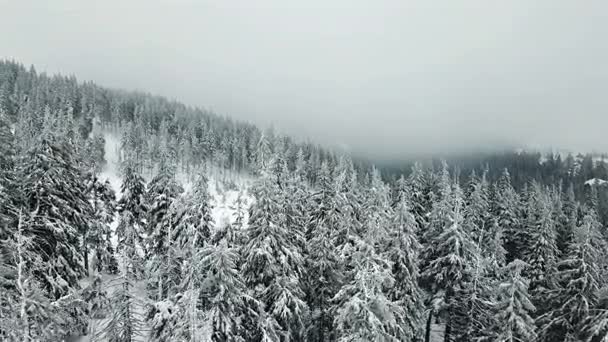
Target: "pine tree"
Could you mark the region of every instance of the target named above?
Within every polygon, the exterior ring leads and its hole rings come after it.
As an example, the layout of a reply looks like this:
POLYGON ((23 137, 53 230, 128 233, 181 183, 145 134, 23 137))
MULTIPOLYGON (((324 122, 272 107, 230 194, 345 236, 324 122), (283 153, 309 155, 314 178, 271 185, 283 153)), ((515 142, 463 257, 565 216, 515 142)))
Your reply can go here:
POLYGON ((149 207, 147 219, 147 227, 146 231, 148 236, 147 249, 148 256, 151 257, 162 255, 168 248, 166 236, 168 227, 172 225, 170 221, 172 217, 169 213, 172 203, 182 194, 183 188, 176 182, 173 168, 166 164, 164 159, 159 168, 158 174, 149 183, 147 189, 147 203, 149 203, 149 207))
POLYGON ((124 253, 121 249, 129 247, 128 252, 132 252, 131 247, 134 252, 129 254, 134 279, 140 279, 143 274, 143 256, 144 241, 142 236, 144 229, 148 208, 146 204, 145 197, 146 191, 144 182, 142 177, 138 175, 132 167, 125 168, 125 175, 123 183, 121 187, 122 196, 118 202, 119 221, 116 230, 116 234, 118 238, 117 253, 124 253))
POLYGON ((489 220, 489 191, 487 182, 484 174, 480 179, 473 172, 469 185, 469 193, 464 213, 465 228, 473 241, 478 241, 481 235, 487 235, 489 220))
POLYGON ((452 333, 453 324, 452 319, 456 313, 457 306, 456 296, 470 280, 471 276, 470 268, 475 256, 474 246, 463 226, 463 204, 462 193, 457 183, 450 192, 445 191, 449 197, 446 206, 445 218, 447 224, 442 232, 431 241, 432 247, 427 247, 427 255, 432 256, 427 268, 423 272, 422 277, 430 285, 430 289, 437 307, 446 312, 447 318, 444 339, 451 342, 454 337, 452 333), (433 253, 429 253, 429 248, 433 248, 433 253))
POLYGON ((79 240, 84 232, 90 227, 93 215, 91 206, 86 197, 86 188, 82 175, 76 167, 76 163, 72 157, 73 151, 70 144, 48 137, 40 140, 28 153, 19 171, 26 210, 33 213, 31 227, 26 234, 31 237, 45 264, 43 268, 32 271, 42 283, 44 288, 56 299, 61 297, 79 288, 78 281, 85 273, 82 250, 79 240))
POLYGON ((542 191, 539 184, 534 183, 531 187, 527 196, 526 211, 526 218, 525 222, 526 226, 525 237, 526 244, 523 245, 525 249, 524 260, 529 266, 524 271, 525 275, 530 279, 530 290, 538 310, 541 314, 545 312, 545 308, 541 305, 546 297, 546 292, 554 287, 554 277, 556 269, 557 257, 557 249, 555 235, 555 225, 553 218, 550 199, 546 193, 542 191))
MULTIPOLYGON (((142 309, 142 304, 135 294, 134 290, 135 282, 141 269, 141 257, 137 247, 140 246, 141 238, 133 224, 125 224, 124 229, 119 240, 117 248, 121 258, 122 264, 121 276, 116 279, 116 288, 110 299, 110 315, 100 330, 98 336, 110 342, 132 342, 144 336, 144 324, 141 315, 142 309)), ((121 218, 121 224, 124 217, 124 222, 134 222, 132 213, 128 211, 123 211, 121 218)))
POLYGON ((432 174, 426 173, 424 171, 419 163, 415 163, 411 173, 407 180, 409 189, 412 208, 412 212, 417 222, 420 229, 419 236, 427 228, 428 220, 428 216, 432 209, 435 198, 433 190, 434 187, 432 174))
POLYGON ((150 276, 148 286, 149 291, 156 294, 155 298, 161 303, 169 294, 169 282, 171 278, 169 270, 172 266, 173 249, 172 245, 175 238, 175 229, 178 222, 176 218, 180 210, 175 205, 176 201, 183 191, 182 187, 175 181, 174 168, 167 163, 170 163, 164 150, 157 176, 152 179, 148 185, 147 200, 149 207, 146 225, 148 234, 146 244, 147 248, 148 268, 150 276))
POLYGON ((600 225, 592 208, 584 218, 581 226, 576 228, 573 240, 568 248, 569 252, 567 256, 557 264, 558 273, 556 277, 558 282, 556 289, 550 293, 550 297, 545 299, 550 301, 552 309, 538 319, 543 326, 542 334, 545 341, 573 341, 582 339, 586 319, 593 315, 592 308, 599 302, 597 297, 601 281, 600 260, 605 254, 606 244, 599 230, 600 225))
POLYGON ((24 235, 32 218, 27 218, 19 212, 17 225, 13 237, 3 241, 0 251, 0 339, 8 341, 25 341, 50 340, 58 338, 63 331, 57 324, 55 314, 50 302, 40 283, 30 270, 43 267, 44 262, 37 252, 33 237, 24 235))
POLYGON ((418 263, 418 259, 421 246, 418 241, 416 236, 417 228, 417 223, 407 203, 407 198, 401 195, 392 219, 392 228, 390 234, 390 245, 388 254, 392 263, 392 274, 395 280, 395 284, 389 292, 389 298, 403 308, 404 312, 404 323, 403 332, 405 340, 412 341, 423 335, 422 318, 424 308, 423 295, 418 283, 419 274, 418 263))
POLYGON ((514 260, 506 266, 508 273, 508 278, 498 286, 498 302, 494 309, 496 317, 497 324, 495 328, 496 336, 492 338, 492 341, 502 342, 527 341, 534 341, 537 335, 534 321, 530 314, 534 312, 535 308, 531 301, 528 292, 528 282, 522 275, 522 271, 527 265, 523 262, 519 260, 514 260))
POLYGON ((84 259, 86 267, 90 265, 89 261, 88 252, 90 249, 94 249, 96 264, 94 266, 97 271, 105 270, 109 273, 114 274, 118 272, 118 264, 114 252, 114 248, 111 241, 112 233, 110 225, 113 222, 116 209, 116 196, 108 181, 103 182, 91 175, 88 180, 87 187, 87 193, 89 200, 93 207, 93 218, 91 226, 89 230, 85 232, 83 239, 84 247, 84 259))
POLYGON ((303 258, 299 251, 298 247, 293 244, 288 231, 284 224, 285 209, 280 206, 277 199, 281 196, 280 189, 275 181, 276 175, 271 173, 267 170, 262 170, 263 176, 253 190, 256 201, 250 208, 249 225, 246 230, 247 242, 241 251, 243 258, 242 270, 246 284, 253 292, 253 297, 264 303, 266 312, 272 316, 281 327, 284 333, 297 340, 303 333, 303 323, 307 308, 303 300, 303 294, 300 283, 303 267, 303 258))
POLYGON ((15 171, 15 166, 16 150, 14 145, 15 141, 14 135, 11 131, 10 123, 4 112, 0 108, 0 240, 6 239, 10 235, 9 228, 15 220, 17 201, 18 196, 15 194, 18 190, 16 186, 15 171))
POLYGON ((375 252, 373 245, 368 243, 364 239, 359 239, 356 244, 352 260, 353 266, 353 278, 341 288, 334 298, 336 315, 334 319, 338 341, 377 341, 404 340, 412 332, 407 330, 405 313, 399 302, 392 301, 384 292, 385 287, 392 288, 395 281, 391 272, 391 263, 375 252))
POLYGON ((317 178, 317 192, 313 196, 308 209, 308 226, 306 250, 307 256, 306 260, 307 278, 306 282, 307 302, 310 308, 312 321, 308 329, 308 339, 312 341, 324 341, 332 339, 333 329, 333 321, 330 315, 331 300, 339 290, 342 280, 341 261, 334 244, 335 235, 338 231, 341 215, 336 198, 337 193, 331 181, 327 164, 323 162, 317 178))
POLYGON ((195 231, 197 238, 195 244, 197 248, 203 248, 209 241, 214 224, 211 213, 213 208, 211 202, 211 198, 208 189, 208 180, 205 171, 201 171, 197 177, 190 192, 186 196, 187 200, 184 206, 182 215, 173 234, 175 240, 185 241, 190 239, 191 237, 187 235, 189 231, 195 231))
POLYGON ((523 257, 521 250, 522 244, 519 229, 521 223, 519 215, 519 206, 520 200, 518 195, 511 183, 511 176, 506 168, 500 177, 494 187, 493 215, 496 219, 497 226, 501 227, 503 232, 504 246, 507 253, 507 262, 523 257))
POLYGON ((578 203, 575 197, 573 184, 568 187, 563 203, 562 211, 563 213, 562 219, 559 223, 557 230, 557 246, 562 256, 565 256, 568 252, 568 248, 573 238, 574 230, 576 229, 578 218, 578 203))

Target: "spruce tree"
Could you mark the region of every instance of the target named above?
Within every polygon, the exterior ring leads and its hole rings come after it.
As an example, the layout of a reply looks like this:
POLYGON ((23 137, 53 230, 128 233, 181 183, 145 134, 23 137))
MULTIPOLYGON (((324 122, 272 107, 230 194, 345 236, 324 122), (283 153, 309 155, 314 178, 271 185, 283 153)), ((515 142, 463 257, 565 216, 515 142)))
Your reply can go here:
POLYGON ((493 216, 495 217, 497 226, 500 227, 503 233, 504 247, 507 253, 506 257, 508 262, 518 258, 522 259, 523 255, 521 250, 520 223, 519 206, 520 201, 519 196, 511 184, 511 176, 506 168, 494 186, 493 216))
POLYGON ((40 139, 28 153, 19 171, 21 191, 24 197, 25 210, 32 213, 31 227, 26 234, 31 237, 45 264, 43 268, 32 271, 42 283, 44 288, 56 299, 65 295, 79 288, 78 280, 86 274, 83 259, 83 253, 80 241, 83 233, 88 230, 92 222, 93 210, 86 196, 86 187, 82 174, 76 167, 76 162, 73 158, 73 150, 70 144, 52 136, 48 136, 40 139))
POLYGON ((64 331, 58 324, 56 315, 57 311, 53 309, 51 302, 43 289, 41 284, 31 271, 44 267, 44 262, 37 252, 33 237, 25 234, 28 229, 31 218, 19 212, 16 228, 13 235, 8 240, 3 240, 0 249, 0 339, 8 341, 33 341, 58 339, 64 331))
POLYGON ((600 268, 601 258, 605 256, 606 244, 599 230, 600 225, 592 208, 584 218, 581 226, 575 229, 574 238, 569 247, 568 255, 557 264, 557 279, 558 285, 547 299, 551 304, 551 310, 538 319, 543 326, 542 336, 545 341, 571 341, 583 339, 585 322, 589 317, 595 315, 592 309, 598 302, 598 294, 601 282, 601 272, 600 268))
POLYGON ((450 341, 454 338, 452 330, 458 304, 456 296, 469 282, 471 278, 471 266, 475 256, 474 245, 464 228, 463 221, 463 202, 462 193, 457 183, 452 190, 447 194, 448 200, 442 210, 446 210, 444 219, 447 224, 441 233, 430 242, 433 246, 427 248, 426 256, 431 256, 428 265, 421 276, 430 286, 434 301, 441 311, 446 313, 447 319, 444 337, 446 341, 450 341), (427 251, 432 248, 433 254, 427 251))
POLYGON ((142 314, 143 308, 141 303, 135 292, 135 283, 141 271, 141 252, 138 251, 138 247, 141 247, 141 237, 133 224, 134 218, 131 212, 127 211, 123 211, 121 215, 121 224, 124 224, 121 235, 119 238, 117 249, 120 256, 122 265, 121 274, 115 281, 114 285, 116 288, 110 299, 110 314, 106 321, 99 331, 98 337, 102 338, 110 342, 132 342, 144 336, 144 326, 142 314))
POLYGON ((497 335, 492 338, 492 341, 502 342, 525 341, 534 341, 537 337, 535 324, 531 314, 536 310, 530 299, 528 288, 529 282, 523 277, 522 271, 527 265, 520 260, 514 260, 506 266, 507 274, 507 279, 499 285, 497 290, 498 296, 498 300, 497 304, 494 308, 497 326, 493 329, 497 335))
POLYGON ((18 197, 16 193, 18 189, 16 185, 15 172, 16 157, 15 138, 11 130, 10 123, 5 113, 0 108, 0 240, 8 238, 11 232, 9 228, 13 226, 16 216, 18 197))
POLYGON ((522 243, 525 250, 523 259, 529 266, 524 270, 524 274, 530 279, 530 291, 538 311, 541 314, 545 312, 544 305, 547 291, 553 289, 555 285, 554 280, 557 261, 557 252, 555 226, 553 219, 551 202, 549 197, 541 188, 539 184, 533 183, 527 195, 526 206, 526 230, 521 232, 522 236, 525 234, 525 239, 522 243))
POLYGON ((125 169, 123 183, 121 187, 122 196, 118 202, 118 208, 119 218, 116 233, 118 239, 117 252, 124 253, 121 249, 128 248, 133 275, 135 279, 140 279, 143 274, 143 264, 144 242, 143 237, 148 207, 145 200, 146 191, 144 182, 142 177, 138 175, 134 169, 130 166, 125 169))
POLYGON ((84 248, 84 260, 86 266, 94 266, 97 271, 105 270, 109 273, 114 274, 118 272, 118 265, 111 240, 112 234, 110 226, 114 219, 116 208, 116 196, 108 181, 103 182, 92 175, 88 178, 87 189, 87 193, 89 200, 93 207, 93 218, 91 226, 85 233, 83 238, 84 248), (97 262, 95 265, 90 265, 88 251, 92 249, 94 251, 94 255, 97 262))
POLYGON ((390 243, 388 253, 392 266, 392 272, 395 282, 394 286, 389 290, 389 298, 403 308, 404 312, 404 317, 403 336, 406 340, 413 341, 423 335, 422 317, 424 310, 423 293, 418 283, 419 273, 418 265, 421 246, 418 241, 416 236, 417 228, 417 223, 409 207, 405 196, 399 196, 400 199, 392 216, 392 223, 390 233, 390 243))
POLYGON ((341 215, 337 200, 338 194, 331 180, 327 164, 323 162, 318 174, 316 191, 313 195, 308 210, 308 226, 306 250, 306 284, 307 302, 311 311, 311 323, 308 329, 308 339, 312 341, 322 341, 331 340, 333 336, 333 320, 330 313, 331 305, 331 300, 339 290, 342 280, 342 268, 340 257, 334 244, 337 235, 343 232, 339 231, 341 215))
POLYGON ((337 341, 374 341, 405 340, 411 334, 406 323, 406 314, 399 302, 392 301, 384 291, 385 287, 391 288, 396 284, 391 271, 391 263, 381 255, 377 254, 373 247, 373 239, 370 236, 371 244, 362 239, 357 239, 352 259, 353 267, 353 278, 343 286, 333 299, 335 303, 335 315, 334 322, 336 329, 337 341))
MULTIPOLYGON (((256 199, 250 210, 249 225, 246 230, 247 242, 241 251, 243 259, 242 271, 248 288, 252 289, 254 298, 264 303, 266 312, 281 326, 282 332, 297 340, 304 335, 304 323, 307 312, 307 306, 302 299, 304 296, 301 283, 303 268, 303 258, 299 250, 298 246, 294 245, 288 229, 285 225, 285 208, 280 205, 281 190, 276 181, 278 175, 270 172, 271 167, 262 171, 262 176, 254 188, 253 193, 256 199)), ((258 326, 258 335, 263 333, 263 328, 258 326)))

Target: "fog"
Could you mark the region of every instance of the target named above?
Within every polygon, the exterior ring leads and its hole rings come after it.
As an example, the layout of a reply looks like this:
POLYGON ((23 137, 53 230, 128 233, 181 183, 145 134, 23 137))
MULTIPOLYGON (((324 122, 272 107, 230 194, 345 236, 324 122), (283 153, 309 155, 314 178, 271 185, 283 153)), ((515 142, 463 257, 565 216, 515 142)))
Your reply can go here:
POLYGON ((265 125, 273 124, 278 131, 375 158, 400 158, 415 154, 473 150, 511 146, 533 146, 602 151, 608 150, 608 113, 608 1, 537 0, 373 1, 340 0, 273 1, 192 1, 170 0, 104 1, 60 0, 44 2, 0 0, 0 58, 13 58, 28 65, 33 63, 38 71, 66 73, 110 87, 142 90, 213 110, 217 113, 265 125))

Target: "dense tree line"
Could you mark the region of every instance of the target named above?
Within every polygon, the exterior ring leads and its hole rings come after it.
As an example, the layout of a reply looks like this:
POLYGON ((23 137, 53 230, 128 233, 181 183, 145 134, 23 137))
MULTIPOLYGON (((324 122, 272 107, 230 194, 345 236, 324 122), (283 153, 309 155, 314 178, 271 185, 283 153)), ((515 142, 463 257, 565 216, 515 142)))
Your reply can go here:
POLYGON ((532 177, 521 184, 514 183, 511 170, 498 163, 468 172, 444 162, 434 166, 413 165, 412 170, 388 183, 379 169, 360 166, 348 156, 330 152, 245 125, 145 95, 108 91, 91 84, 79 85, 74 79, 39 75, 16 64, 4 62, 0 87, 0 339, 11 341, 50 341, 84 333, 106 341, 131 341, 137 338, 161 341, 430 341, 432 330, 442 330, 444 341, 601 341, 608 338, 607 229, 600 218, 602 188, 598 185, 576 190, 580 184, 532 177), (234 219, 221 225, 213 221, 206 165, 254 173, 254 184, 234 202, 234 219), (121 198, 98 176, 105 162, 102 128, 121 131, 121 198), (193 178, 188 191, 177 180, 177 172, 188 172, 193 178), (229 153, 232 139, 245 139, 235 144, 240 153, 229 153), (201 128, 187 139, 182 134, 193 127, 201 128), (189 149, 181 145, 186 140, 195 141, 189 149), (246 205, 244 196, 252 196, 252 205, 246 205))

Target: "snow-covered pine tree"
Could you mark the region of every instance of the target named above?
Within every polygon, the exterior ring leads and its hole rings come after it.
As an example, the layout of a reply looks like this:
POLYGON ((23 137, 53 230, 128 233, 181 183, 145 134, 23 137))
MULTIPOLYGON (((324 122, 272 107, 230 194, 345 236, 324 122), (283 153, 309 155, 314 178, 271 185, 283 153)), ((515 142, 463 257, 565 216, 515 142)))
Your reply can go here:
MULTIPOLYGON (((120 277, 116 278, 114 286, 116 287, 110 298, 110 315, 99 330, 97 337, 112 342, 131 342, 144 335, 144 325, 142 317, 143 306, 135 292, 135 283, 141 270, 141 237, 136 228, 137 226, 134 214, 130 211, 123 209, 119 226, 121 230, 119 237, 117 249, 120 256, 122 267, 120 277)), ((123 183, 123 190, 133 190, 126 186, 139 177, 130 171, 126 174, 132 179, 123 183)))
POLYGON ((141 279, 143 272, 143 265, 144 241, 142 236, 144 232, 148 207, 145 200, 146 190, 144 181, 142 177, 138 175, 133 167, 127 166, 124 171, 124 180, 121 189, 122 195, 118 203, 117 209, 119 214, 118 224, 116 230, 116 234, 118 238, 117 253, 124 253, 120 248, 134 248, 135 253, 130 254, 130 258, 133 275, 135 279, 141 279))
POLYGON ((392 273, 396 283, 389 291, 389 299, 404 309, 403 338, 408 341, 415 341, 423 335, 423 317, 424 309, 423 294, 418 282, 419 275, 418 262, 419 254, 422 246, 418 242, 416 234, 417 230, 417 223, 409 207, 406 196, 400 196, 392 217, 388 254, 392 263, 392 273))
POLYGON ((528 280, 522 276, 522 271, 527 266, 522 260, 514 260, 506 266, 507 272, 507 279, 499 285, 497 290, 498 296, 498 302, 494 308, 496 325, 493 330, 496 335, 490 340, 498 342, 533 341, 537 338, 535 322, 531 315, 535 310, 528 293, 528 280))
POLYGON ((558 224, 557 231, 557 246, 560 252, 560 255, 565 256, 568 252, 568 247, 573 239, 573 235, 578 223, 578 202, 576 201, 573 184, 570 184, 566 192, 563 202, 562 210, 563 214, 562 219, 558 224))
POLYGON ((32 212, 32 220, 26 235, 31 236, 44 264, 43 268, 32 271, 38 278, 51 296, 57 299, 79 288, 78 280, 85 275, 82 250, 80 241, 83 231, 87 231, 92 221, 93 213, 91 205, 86 197, 86 185, 80 171, 76 167, 77 163, 73 158, 73 151, 71 144, 49 135, 41 138, 27 154, 19 171, 20 185, 24 199, 25 212, 32 212))
POLYGON ((182 246, 189 245, 192 240, 191 232, 196 232, 196 241, 193 242, 196 248, 202 248, 208 243, 211 236, 214 224, 212 213, 213 208, 208 188, 208 179, 204 167, 196 177, 191 190, 186 196, 186 199, 183 211, 173 234, 173 238, 178 241, 178 245, 182 246))
POLYGON ((419 229, 419 237, 422 237, 423 232, 426 230, 429 218, 429 214, 434 206, 433 204, 435 200, 433 175, 429 172, 426 172, 418 162, 413 165, 411 173, 407 180, 410 193, 410 199, 412 208, 412 212, 417 222, 419 229))
POLYGON ((157 302, 150 313, 152 330, 152 336, 155 341, 186 341, 211 340, 211 334, 211 328, 205 329, 203 312, 210 304, 209 298, 201 294, 201 290, 205 288, 204 282, 208 268, 203 262, 204 248, 210 246, 210 233, 213 223, 211 216, 211 207, 206 174, 203 167, 196 179, 192 191, 176 201, 172 207, 173 212, 177 206, 182 208, 176 218, 177 225, 174 230, 175 234, 167 251, 167 267, 161 270, 168 275, 166 286, 169 294, 167 299, 157 302))
POLYGON ((207 245, 202 252, 202 268, 206 272, 201 294, 207 304, 204 308, 204 316, 212 330, 210 331, 211 341, 217 342, 230 341, 239 341, 244 333, 241 318, 244 313, 245 306, 246 288, 237 268, 238 255, 235 249, 228 247, 226 240, 222 240, 216 245, 207 245))
POLYGON ((16 194, 17 190, 15 179, 15 160, 16 156, 15 143, 15 137, 11 130, 10 123, 4 111, 0 108, 0 240, 6 239, 10 235, 9 227, 14 226, 16 211, 17 200, 19 196, 16 194))
MULTIPOLYGON (((303 299, 303 294, 300 281, 303 269, 303 257, 300 252, 298 246, 294 245, 288 229, 285 225, 285 208, 280 206, 279 198, 283 195, 276 181, 277 175, 270 172, 272 167, 261 170, 262 176, 252 190, 256 200, 250 210, 249 225, 246 231, 247 241, 241 251, 243 259, 242 271, 247 287, 253 291, 253 297, 264 303, 266 312, 276 320, 284 333, 297 340, 303 336, 305 317, 307 313, 307 307, 303 299)), ((265 334, 258 325, 257 336, 265 334)))
POLYGON ((84 245, 84 260, 87 267, 94 266, 97 271, 104 271, 114 274, 118 273, 118 265, 113 246, 111 241, 112 233, 110 225, 113 222, 116 209, 116 196, 108 180, 103 182, 93 175, 89 176, 87 182, 87 193, 89 200, 93 207, 93 219, 89 230, 85 232, 83 239, 84 245), (97 263, 94 265, 90 265, 88 251, 93 249, 97 263))
POLYGON ((375 243, 372 236, 366 236, 372 243, 367 242, 363 239, 358 239, 355 243, 355 251, 352 257, 353 278, 343 286, 333 299, 335 306, 335 314, 334 323, 337 337, 336 341, 379 341, 406 340, 411 332, 407 330, 405 312, 398 301, 392 301, 385 292, 385 288, 391 288, 396 284, 391 272, 392 264, 381 255, 377 254, 373 247, 375 243))
POLYGON ((309 220, 308 227, 306 249, 306 286, 307 302, 311 311, 311 322, 308 328, 308 340, 313 341, 324 341, 332 339, 333 327, 333 320, 330 314, 331 300, 339 290, 342 279, 341 261, 334 244, 334 238, 339 232, 339 223, 341 219, 341 215, 336 198, 338 196, 331 180, 327 163, 322 163, 317 178, 317 188, 310 201, 307 215, 309 220))
POLYGON ((442 233, 445 229, 451 225, 451 215, 454 209, 452 189, 452 184, 447 163, 444 160, 438 186, 439 188, 439 192, 437 200, 433 202, 431 211, 428 216, 428 224, 424 230, 422 236, 422 243, 426 246, 422 253, 423 259, 423 268, 435 257, 436 237, 442 233))
POLYGON ((583 331, 581 332, 584 337, 582 340, 586 342, 605 342, 608 338, 608 287, 602 287, 598 293, 598 303, 590 310, 594 313, 585 319, 583 331))
POLYGON ((183 189, 175 179, 174 166, 169 164, 168 157, 163 156, 159 167, 158 174, 152 179, 148 185, 147 200, 149 207, 146 225, 147 231, 146 251, 148 260, 149 281, 148 286, 150 293, 156 293, 152 297, 159 301, 163 301, 168 294, 168 283, 170 276, 168 272, 171 265, 172 245, 175 239, 176 216, 181 209, 174 206, 176 201, 182 193, 183 189))
POLYGON ((542 341, 581 341, 584 337, 586 320, 596 313, 592 311, 598 302, 598 294, 601 284, 601 272, 600 268, 606 255, 606 242, 603 238, 600 231, 601 226, 593 209, 588 209, 581 226, 575 229, 573 239, 569 247, 567 256, 557 264, 557 286, 545 300, 550 302, 551 309, 537 320, 542 326, 541 334, 542 341))
MULTIPOLYGON (((439 216, 433 219, 436 220, 442 218, 443 225, 441 232, 430 241, 431 246, 427 246, 426 253, 429 257, 428 266, 423 270, 422 277, 429 286, 433 299, 435 311, 446 313, 445 341, 452 341, 454 337, 452 330, 458 305, 456 295, 471 281, 471 266, 475 257, 475 248, 464 227, 463 208, 464 204, 462 192, 457 184, 453 184, 453 190, 442 190, 449 198, 440 202, 446 207, 438 208, 445 217, 439 216), (428 250, 432 248, 432 253, 428 250)), ((427 334, 430 327, 427 320, 427 334)), ((432 311, 429 315, 429 321, 431 316, 432 311)))
POLYGON ((390 220, 392 213, 390 205, 390 195, 388 186, 382 181, 379 170, 372 168, 370 182, 370 186, 367 190, 365 196, 366 199, 362 208, 363 212, 362 221, 366 229, 365 234, 374 236, 373 242, 376 243, 375 247, 378 252, 384 254, 386 251, 387 245, 391 237, 389 236, 390 220))
POLYGON ((530 291, 538 313, 542 315, 545 311, 546 297, 547 292, 555 287, 555 277, 558 250, 556 244, 555 224, 553 220, 552 206, 549 196, 541 187, 538 183, 533 183, 530 187, 527 196, 526 202, 525 235, 526 239, 522 240, 522 244, 525 249, 523 260, 529 265, 524 271, 524 275, 530 280, 530 291))
POLYGON ((167 160, 163 159, 159 166, 158 174, 150 181, 147 187, 147 202, 149 205, 146 228, 146 232, 148 236, 147 249, 148 258, 163 254, 169 246, 166 245, 167 228, 171 225, 168 221, 172 218, 169 214, 171 206, 176 199, 181 195, 184 190, 175 179, 174 166, 168 164, 167 160))
POLYGON ((520 201, 519 196, 511 184, 511 176, 506 168, 494 186, 494 200, 492 204, 492 214, 496 220, 498 226, 502 229, 503 233, 504 247, 507 253, 507 263, 517 258, 522 258, 521 246, 520 227, 519 205, 520 201))
MULTIPOLYGON (((489 190, 486 178, 485 173, 480 177, 476 176, 476 174, 472 173, 469 183, 469 189, 464 212, 464 217, 465 229, 473 241, 480 241, 479 236, 488 236, 488 228, 490 211, 489 194, 489 190)), ((480 247, 484 245, 481 243, 480 247)))
POLYGON ((56 323, 56 312, 52 307, 48 295, 43 289, 40 283, 30 270, 42 268, 44 263, 37 251, 32 236, 26 236, 25 232, 28 228, 30 219, 19 213, 14 234, 0 245, 0 339, 4 341, 28 341, 51 340, 60 338, 63 331, 56 323))

